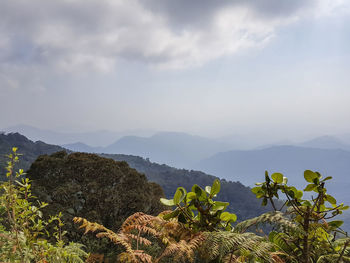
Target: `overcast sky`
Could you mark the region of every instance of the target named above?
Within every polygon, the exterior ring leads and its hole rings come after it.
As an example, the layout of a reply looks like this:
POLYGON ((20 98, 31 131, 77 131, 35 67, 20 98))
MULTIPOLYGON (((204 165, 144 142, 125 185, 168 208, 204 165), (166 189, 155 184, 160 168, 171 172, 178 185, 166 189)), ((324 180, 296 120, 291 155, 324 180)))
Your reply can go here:
POLYGON ((27 124, 42 128, 67 131, 112 130, 118 131, 139 129, 161 131, 181 131, 204 136, 219 136, 248 133, 265 134, 277 139, 292 138, 308 135, 350 133, 350 1, 340 0, 109 0, 1 0, 0 8, 0 127, 27 124))

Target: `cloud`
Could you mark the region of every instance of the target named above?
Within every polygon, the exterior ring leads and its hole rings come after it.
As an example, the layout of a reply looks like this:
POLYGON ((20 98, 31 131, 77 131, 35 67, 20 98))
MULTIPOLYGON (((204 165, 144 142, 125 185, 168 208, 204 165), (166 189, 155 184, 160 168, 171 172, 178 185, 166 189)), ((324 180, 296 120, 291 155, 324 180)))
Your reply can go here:
POLYGON ((120 59, 138 61, 159 68, 185 68, 201 65, 211 60, 227 55, 231 55, 250 48, 261 48, 274 37, 277 28, 308 15, 331 9, 335 10, 345 3, 339 0, 331 2, 327 0, 317 1, 296 0, 292 1, 270 0, 256 0, 252 1, 240 0, 191 0, 97 0, 64 0, 60 1, 34 0, 0 1, 0 72, 5 75, 9 74, 23 70, 34 73, 47 70, 63 72, 90 71, 111 72, 120 59))

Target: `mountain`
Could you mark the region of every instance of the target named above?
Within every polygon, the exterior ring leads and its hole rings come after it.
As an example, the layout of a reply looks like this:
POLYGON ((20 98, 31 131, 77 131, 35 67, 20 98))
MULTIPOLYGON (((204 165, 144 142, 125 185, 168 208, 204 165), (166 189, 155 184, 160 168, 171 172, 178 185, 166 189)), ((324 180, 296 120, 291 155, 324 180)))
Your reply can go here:
POLYGON ((32 162, 40 155, 45 154, 49 154, 64 150, 61 146, 47 144, 41 141, 34 142, 30 140, 24 136, 18 133, 10 133, 6 134, 4 133, 0 133, 0 179, 5 177, 1 177, 4 173, 4 168, 6 165, 7 160, 6 155, 12 152, 12 147, 18 147, 18 153, 22 154, 18 167, 19 167, 25 170, 29 168, 32 162))
POLYGON ((185 133, 169 132, 161 132, 149 137, 126 136, 122 138, 113 144, 103 149, 103 153, 114 153, 135 155, 150 159, 155 162, 159 163, 163 163, 180 168, 186 168, 190 167, 195 163, 204 158, 206 158, 218 152, 231 149, 230 145, 225 143, 219 142, 213 139, 190 135, 185 133))
POLYGON ((102 153, 104 148, 105 147, 94 147, 81 142, 77 142, 77 143, 68 144, 64 144, 61 146, 72 151, 78 152, 95 153, 102 153))
POLYGON ((310 148, 291 146, 275 146, 269 148, 256 150, 240 151, 230 151, 217 154, 198 163, 194 168, 230 180, 239 181, 246 185, 252 186, 256 182, 264 181, 264 171, 266 170, 271 173, 276 172, 280 172, 289 178, 289 182, 300 187, 305 186, 303 175, 304 170, 308 169, 318 171, 325 176, 333 176, 334 180, 330 181, 329 186, 330 192, 350 204, 350 197, 347 190, 350 189, 350 152, 339 149, 324 149, 310 148))
MULTIPOLYGON (((183 186, 189 190, 193 184, 197 184, 203 187, 207 185, 211 185, 216 177, 197 171, 192 171, 181 169, 177 169, 164 164, 162 165, 155 163, 141 157, 128 155, 116 154, 100 154, 100 156, 120 161, 124 161, 128 163, 130 167, 135 169, 139 172, 145 174, 149 180, 158 184, 162 187, 166 196, 171 199, 178 186, 183 186)), ((245 186, 238 182, 234 182, 221 180, 221 191, 217 199, 230 202, 229 210, 237 214, 240 219, 244 219, 256 216, 268 210, 260 205, 260 201, 251 193, 250 188, 245 186)), ((0 165, 0 169, 5 167, 5 155, 11 151, 11 146, 17 146, 19 152, 24 154, 20 158, 26 161, 21 163, 17 166, 26 170, 37 159, 38 155, 45 154, 50 154, 54 152, 64 150, 61 146, 49 145, 42 142, 34 142, 17 133, 15 134, 0 135, 0 152, 3 157, 3 161, 0 165)), ((41 159, 50 160, 54 160, 54 157, 60 157, 62 155, 49 157, 51 158, 40 157, 41 159)), ((35 173, 32 168, 31 174, 35 177, 35 173)), ((84 169, 89 170, 86 165, 84 169)), ((105 169, 102 165, 100 169, 105 169)))
POLYGON ((322 137, 318 137, 311 140, 306 141, 300 144, 299 145, 303 147, 317 148, 324 149, 337 149, 350 150, 350 145, 345 143, 341 140, 335 137, 331 136, 320 136, 322 137))
POLYGON ((72 144, 77 142, 81 142, 85 144, 96 146, 103 146, 108 145, 114 142, 118 139, 126 135, 148 135, 151 133, 148 131, 143 131, 139 130, 122 132, 108 131, 100 130, 102 131, 84 132, 59 132, 50 130, 42 129, 27 125, 18 125, 2 129, 5 132, 17 132, 24 135, 28 138, 34 141, 40 140, 48 143, 60 145, 68 144, 72 144))

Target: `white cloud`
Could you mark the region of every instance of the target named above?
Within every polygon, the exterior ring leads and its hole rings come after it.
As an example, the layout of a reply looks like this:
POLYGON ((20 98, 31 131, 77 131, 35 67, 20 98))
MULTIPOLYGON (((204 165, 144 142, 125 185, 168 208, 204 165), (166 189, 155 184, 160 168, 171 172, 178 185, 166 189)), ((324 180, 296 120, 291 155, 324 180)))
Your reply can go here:
POLYGON ((305 1, 297 1, 286 5, 284 1, 274 1, 274 5, 253 1, 248 4, 244 1, 218 1, 216 5, 210 1, 196 2, 200 4, 207 4, 209 8, 201 7, 200 12, 194 13, 196 7, 193 3, 185 18, 180 11, 185 10, 187 1, 179 1, 172 14, 173 1, 163 1, 163 10, 153 9, 161 2, 136 0, 70 0, 60 1, 34 0, 30 1, 18 0, 0 1, 0 48, 4 51, 0 56, 0 69, 4 75, 8 67, 15 65, 18 69, 29 70, 34 66, 47 70, 69 72, 88 70, 106 72, 113 70, 119 58, 140 61, 158 68, 186 68, 200 65, 222 56, 231 55, 246 49, 263 47, 275 34, 277 28, 311 14, 321 15, 336 12, 346 3, 340 0, 331 0, 313 1, 313 5, 304 5, 305 1))

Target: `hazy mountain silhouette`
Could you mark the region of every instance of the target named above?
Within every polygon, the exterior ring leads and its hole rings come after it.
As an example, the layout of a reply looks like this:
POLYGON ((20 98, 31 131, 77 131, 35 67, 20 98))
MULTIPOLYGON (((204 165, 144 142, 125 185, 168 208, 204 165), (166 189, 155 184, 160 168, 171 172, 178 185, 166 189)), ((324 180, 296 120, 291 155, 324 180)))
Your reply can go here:
POLYGON ((48 143, 59 145, 72 144, 79 142, 89 145, 96 146, 105 146, 110 144, 114 142, 118 139, 124 136, 133 134, 134 135, 148 135, 153 134, 148 131, 143 131, 139 130, 131 131, 119 132, 102 130, 98 131, 86 132, 59 132, 51 130, 44 129, 40 129, 29 125, 18 125, 2 129, 1 130, 5 132, 17 132, 24 135, 29 139, 35 141, 39 140, 44 141, 48 143))
POLYGON ((264 181, 264 171, 267 170, 271 173, 276 172, 280 172, 289 178, 290 183, 295 184, 300 187, 305 185, 303 175, 304 170, 308 169, 318 171, 325 176, 333 176, 334 180, 330 182, 329 189, 337 196, 350 202, 350 197, 348 193, 350 186, 350 152, 338 149, 324 149, 310 148, 291 146, 277 146, 264 149, 243 151, 230 151, 217 154, 198 163, 194 168, 207 173, 213 174, 219 177, 242 182, 243 184, 252 186, 256 182, 264 181))
POLYGON ((326 149, 337 149, 350 150, 350 145, 335 137, 331 136, 320 136, 322 137, 318 137, 311 140, 306 141, 298 145, 305 147, 315 148, 326 149))
POLYGON ((218 142, 215 140, 197 136, 190 135, 185 133, 171 132, 161 132, 149 137, 126 136, 122 138, 113 144, 104 148, 104 153, 115 153, 136 155, 151 159, 153 161, 159 163, 165 163, 169 165, 181 168, 187 168, 191 166, 195 163, 216 153, 222 151, 227 151, 233 147, 224 143, 218 142))

